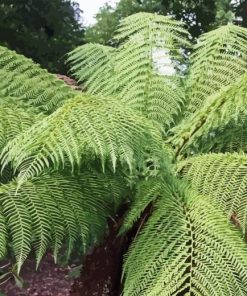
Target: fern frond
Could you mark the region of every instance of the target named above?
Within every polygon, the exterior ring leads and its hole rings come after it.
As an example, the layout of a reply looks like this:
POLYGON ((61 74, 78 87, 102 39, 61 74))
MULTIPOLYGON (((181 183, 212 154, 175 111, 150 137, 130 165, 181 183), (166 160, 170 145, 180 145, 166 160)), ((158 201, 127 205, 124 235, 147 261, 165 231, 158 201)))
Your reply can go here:
POLYGON ((142 33, 144 35, 148 34, 147 28, 154 31, 156 39, 159 35, 160 38, 165 37, 169 37, 168 40, 160 40, 160 42, 168 42, 171 38, 175 38, 175 40, 179 43, 190 45, 182 36, 184 35, 188 35, 188 31, 183 28, 182 23, 175 20, 170 17, 166 17, 162 15, 142 12, 140 12, 131 15, 121 20, 121 22, 117 29, 116 33, 115 38, 119 40, 125 40, 136 34, 142 33), (164 35, 166 29, 169 35, 164 35), (173 31, 175 36, 171 35, 173 31))
POLYGON ((177 154, 182 153, 189 148, 193 150, 193 146, 200 145, 200 142, 208 138, 210 132, 214 132, 220 129, 226 128, 228 124, 233 124, 237 125, 241 120, 242 116, 246 118, 247 100, 247 73, 245 73, 236 80, 236 82, 225 87, 219 92, 208 98, 203 107, 199 109, 193 114, 185 119, 177 126, 174 129, 175 136, 171 140, 174 146, 178 147, 177 150, 177 154))
POLYGON ((172 124, 175 116, 179 115, 183 99, 183 93, 178 91, 180 83, 178 75, 172 75, 169 72, 175 73, 176 62, 181 58, 179 51, 181 46, 189 44, 184 35, 188 35, 179 22, 175 21, 170 18, 159 15, 146 13, 138 13, 124 19, 119 26, 116 37, 121 44, 116 55, 116 81, 118 85, 119 92, 119 96, 123 101, 128 103, 135 108, 142 111, 148 118, 154 119, 167 126, 172 124), (156 62, 161 63, 163 58, 168 63, 163 74, 162 74, 158 64, 156 68, 156 62), (161 52, 159 61, 155 61, 155 55, 161 52))
POLYGON ((246 190, 247 184, 247 156, 244 154, 231 153, 233 154, 216 154, 207 154, 190 158, 179 165, 179 171, 181 170, 184 177, 190 181, 191 183, 201 194, 206 195, 217 201, 217 202, 229 218, 233 215, 237 217, 243 233, 246 234, 247 224, 247 194, 246 190))
POLYGON ((115 191, 114 195, 120 199, 126 187, 124 180, 119 176, 105 175, 94 172, 85 172, 73 177, 65 176, 54 173, 52 174, 43 174, 25 182, 16 191, 19 184, 15 181, 0 187, 0 200, 3 216, 0 215, 0 228, 4 230, 0 235, 0 254, 4 253, 6 245, 6 232, 5 227, 10 231, 11 237, 11 243, 18 265, 18 272, 31 249, 31 245, 35 247, 37 266, 47 249, 51 246, 56 257, 62 245, 66 242, 68 257, 73 249, 75 241, 80 237, 85 251, 94 243, 98 241, 107 226, 106 219, 110 212, 110 205, 113 201, 113 196, 108 184, 114 184, 115 191), (6 216, 6 222, 3 221, 6 216))
POLYGON ((131 170, 134 163, 137 165, 143 165, 145 151, 148 150, 154 155, 159 156, 161 152, 161 145, 162 141, 159 127, 154 125, 132 110, 131 108, 116 100, 101 98, 93 98, 89 96, 79 96, 65 104, 50 116, 32 126, 29 130, 18 136, 14 140, 10 141, 3 151, 3 161, 4 165, 12 161, 14 167, 20 171, 20 180, 25 180, 40 173, 46 168, 53 167, 57 168, 69 161, 72 167, 76 166, 80 167, 81 164, 87 162, 96 157, 101 159, 103 167, 106 161, 110 160, 114 169, 115 169, 117 161, 126 162, 131 170))
POLYGON ((208 97, 218 92, 224 87, 236 81, 242 74, 246 73, 247 65, 247 54, 246 50, 247 44, 247 29, 232 24, 228 24, 217 29, 204 34, 200 37, 198 43, 194 46, 194 51, 191 57, 191 61, 192 65, 190 71, 187 83, 188 96, 189 100, 189 105, 188 109, 193 112, 204 105, 208 97))
POLYGON ((161 183, 157 182, 157 178, 151 178, 148 180, 146 180, 139 183, 137 187, 137 192, 130 206, 130 209, 125 217, 123 222, 119 233, 122 234, 126 232, 132 228, 134 224, 140 217, 142 213, 147 207, 150 204, 154 202, 157 198, 156 193, 160 191, 161 187, 161 183))
MULTIPOLYGON (((233 152, 247 152, 247 139, 246 116, 243 117, 244 121, 231 122, 223 128, 220 128, 210 132, 208 136, 202 137, 197 148, 197 151, 204 153, 212 152, 216 153, 224 152, 222 153, 228 152, 232 153, 233 152)), ((195 147, 192 148, 195 150, 195 147)))
POLYGON ((162 190, 156 194, 161 196, 156 205, 156 209, 137 238, 132 245, 128 253, 124 268, 124 274, 125 282, 123 296, 149 296, 160 295, 164 296, 179 295, 201 295, 205 296, 246 295, 247 291, 247 247, 239 237, 238 232, 228 224, 224 216, 207 198, 192 191, 185 184, 174 181, 172 185, 162 183, 162 190))
POLYGON ((239 126, 239 125, 235 126, 232 128, 221 131, 221 133, 216 137, 213 149, 215 149, 212 151, 219 152, 247 152, 247 128, 245 123, 244 125, 239 126))
POLYGON ((29 252, 30 252, 32 231, 30 221, 30 216, 26 206, 22 201, 20 197, 14 194, 8 195, 10 194, 6 194, 2 184, 0 188, 0 201, 2 208, 3 215, 6 217, 6 221, 12 240, 12 248, 16 257, 17 265, 17 269, 19 273, 21 266, 26 259, 29 252))
POLYGON ((114 58, 116 50, 115 48, 98 44, 85 44, 85 45, 78 47, 74 50, 68 54, 67 63, 69 64, 71 73, 75 76, 76 80, 83 85, 83 86, 89 94, 104 94, 105 96, 109 95, 113 93, 113 87, 111 82, 114 77, 114 58))
POLYGON ((173 75, 181 57, 180 50, 181 46, 189 44, 184 36, 189 34, 183 28, 180 22, 175 21, 168 17, 146 13, 138 13, 127 18, 122 21, 117 32, 116 37, 121 45, 117 50, 110 47, 94 44, 88 44, 77 48, 69 54, 68 62, 71 64, 71 70, 79 79, 79 81, 84 81, 87 91, 91 94, 102 94, 106 96, 110 94, 116 96, 125 103, 129 103, 131 107, 142 111, 147 117, 155 120, 161 123, 167 127, 174 123, 174 119, 180 113, 183 102, 183 92, 179 91, 180 81, 179 75, 173 75), (160 65, 163 59, 167 65, 160 70, 160 65), (158 53, 160 57, 156 57, 158 53))
POLYGON ((5 97, 13 97, 24 102, 28 105, 36 106, 41 111, 50 113, 63 104, 63 102, 73 97, 78 93, 69 87, 61 80, 57 79, 55 75, 50 74, 45 70, 41 68, 31 60, 4 47, 0 47, 0 92, 4 93, 5 97))
POLYGON ((4 259, 7 251, 7 238, 8 240, 6 225, 6 221, 1 208, 0 215, 0 260, 4 259))
POLYGON ((31 110, 25 110, 17 105, 17 106, 12 103, 8 102, 8 104, 1 104, 0 102, 0 153, 9 140, 13 139, 13 138, 29 128, 36 122, 44 118, 44 116, 40 114, 36 114, 35 112, 31 112, 31 110))

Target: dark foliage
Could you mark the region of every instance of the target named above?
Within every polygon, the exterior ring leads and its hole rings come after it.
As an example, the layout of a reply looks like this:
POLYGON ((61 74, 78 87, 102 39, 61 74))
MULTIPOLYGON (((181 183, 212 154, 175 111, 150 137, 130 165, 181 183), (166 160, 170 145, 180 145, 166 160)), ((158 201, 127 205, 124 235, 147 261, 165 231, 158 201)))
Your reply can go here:
POLYGON ((31 58, 52 72, 66 73, 66 69, 63 62, 63 58, 66 53, 77 46, 83 44, 83 28, 79 21, 81 10, 80 12, 78 4, 65 0, 0 0, 0 44, 8 47, 31 58))

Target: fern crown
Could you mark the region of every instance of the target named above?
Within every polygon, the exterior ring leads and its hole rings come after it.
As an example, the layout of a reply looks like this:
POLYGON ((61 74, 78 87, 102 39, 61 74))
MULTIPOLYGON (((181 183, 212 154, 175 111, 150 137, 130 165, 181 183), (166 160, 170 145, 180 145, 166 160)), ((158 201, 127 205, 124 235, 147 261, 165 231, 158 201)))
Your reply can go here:
POLYGON ((93 44, 86 44, 75 49, 67 55, 67 64, 70 68, 70 72, 81 86, 81 91, 72 89, 54 75, 50 74, 28 59, 4 47, 0 48, 0 259, 13 255, 17 264, 18 271, 33 249, 38 266, 48 248, 53 251, 55 261, 64 248, 68 257, 79 242, 84 255, 104 237, 108 216, 113 217, 123 204, 130 204, 129 209, 125 215, 118 235, 125 235, 131 228, 138 230, 124 258, 122 278, 123 284, 123 296, 227 296, 247 296, 246 200, 247 176, 246 140, 247 64, 247 30, 232 24, 218 28, 201 36, 194 46, 189 42, 188 34, 182 23, 157 14, 139 13, 123 19, 116 32, 116 48, 93 44))

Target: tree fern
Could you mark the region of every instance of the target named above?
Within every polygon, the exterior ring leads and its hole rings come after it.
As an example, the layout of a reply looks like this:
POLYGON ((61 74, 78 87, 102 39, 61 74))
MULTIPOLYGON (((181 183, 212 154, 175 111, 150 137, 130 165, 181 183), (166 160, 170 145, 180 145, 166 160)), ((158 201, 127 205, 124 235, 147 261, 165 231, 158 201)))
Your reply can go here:
POLYGON ((81 94, 69 88, 28 59, 4 48, 0 47, 0 148, 1 152, 0 203, 0 257, 4 258, 11 248, 17 260, 18 270, 33 248, 38 264, 48 248, 53 250, 55 259, 63 245, 68 257, 79 239, 85 252, 104 236, 108 215, 113 215, 122 204, 130 200, 130 206, 119 232, 124 234, 135 225, 137 232, 126 256, 123 272, 123 296, 197 295, 204 296, 247 295, 247 247, 242 238, 246 233, 246 132, 246 96, 247 90, 246 55, 246 30, 232 25, 227 25, 202 36, 192 53, 188 79, 184 78, 186 70, 183 51, 191 44, 186 40, 188 35, 182 24, 169 17, 140 13, 122 20, 116 34, 118 49, 90 44, 78 48, 68 54, 68 62, 72 73, 85 88, 86 93, 81 94), (48 114, 37 115, 41 111, 48 114))
POLYGON ((143 295, 203 295, 207 296, 218 295, 246 295, 247 291, 246 279, 247 275, 247 248, 234 229, 227 223, 226 219, 207 198, 196 194, 180 182, 173 182, 172 186, 163 182, 161 191, 156 191, 156 196, 161 195, 156 205, 156 209, 142 231, 131 247, 124 266, 125 286, 123 295, 128 296, 143 295))
POLYGON ((45 70, 41 69, 38 65, 34 64, 31 60, 26 58, 21 55, 17 54, 13 51, 9 50, 4 47, 0 47, 0 92, 3 92, 5 96, 13 97, 24 102, 28 105, 37 106, 42 111, 50 113, 59 106, 66 100, 75 96, 77 92, 68 87, 63 81, 57 79, 55 75, 50 74, 45 70))

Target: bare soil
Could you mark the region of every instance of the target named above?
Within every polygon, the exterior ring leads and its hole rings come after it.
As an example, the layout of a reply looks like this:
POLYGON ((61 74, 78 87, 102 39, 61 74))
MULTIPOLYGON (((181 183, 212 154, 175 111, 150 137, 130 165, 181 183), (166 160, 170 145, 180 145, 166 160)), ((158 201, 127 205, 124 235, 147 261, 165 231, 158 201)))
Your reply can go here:
POLYGON ((72 267, 68 266, 64 268, 57 265, 54 262, 53 256, 49 254, 43 259, 38 270, 35 272, 35 259, 31 259, 27 260, 23 267, 20 275, 23 279, 25 283, 25 287, 21 289, 17 287, 14 280, 10 279, 7 283, 0 287, 0 292, 7 296, 116 296, 120 295, 121 287, 121 281, 120 283, 121 273, 122 255, 125 250, 127 239, 123 237, 117 238, 117 233, 120 223, 109 221, 109 228, 106 234, 105 239, 102 244, 93 249, 86 257, 83 263, 84 268, 79 278, 75 280, 69 278, 68 275, 72 267))
POLYGON ((15 283, 14 279, 10 279, 6 284, 0 287, 0 291, 7 296, 70 296, 70 291, 73 280, 68 278, 67 274, 68 275, 70 268, 69 266, 65 268, 60 267, 54 263, 54 260, 51 254, 48 254, 41 263, 39 269, 35 272, 35 260, 31 259, 27 260, 23 267, 20 276, 24 279, 25 284, 23 289, 18 288, 15 283))

